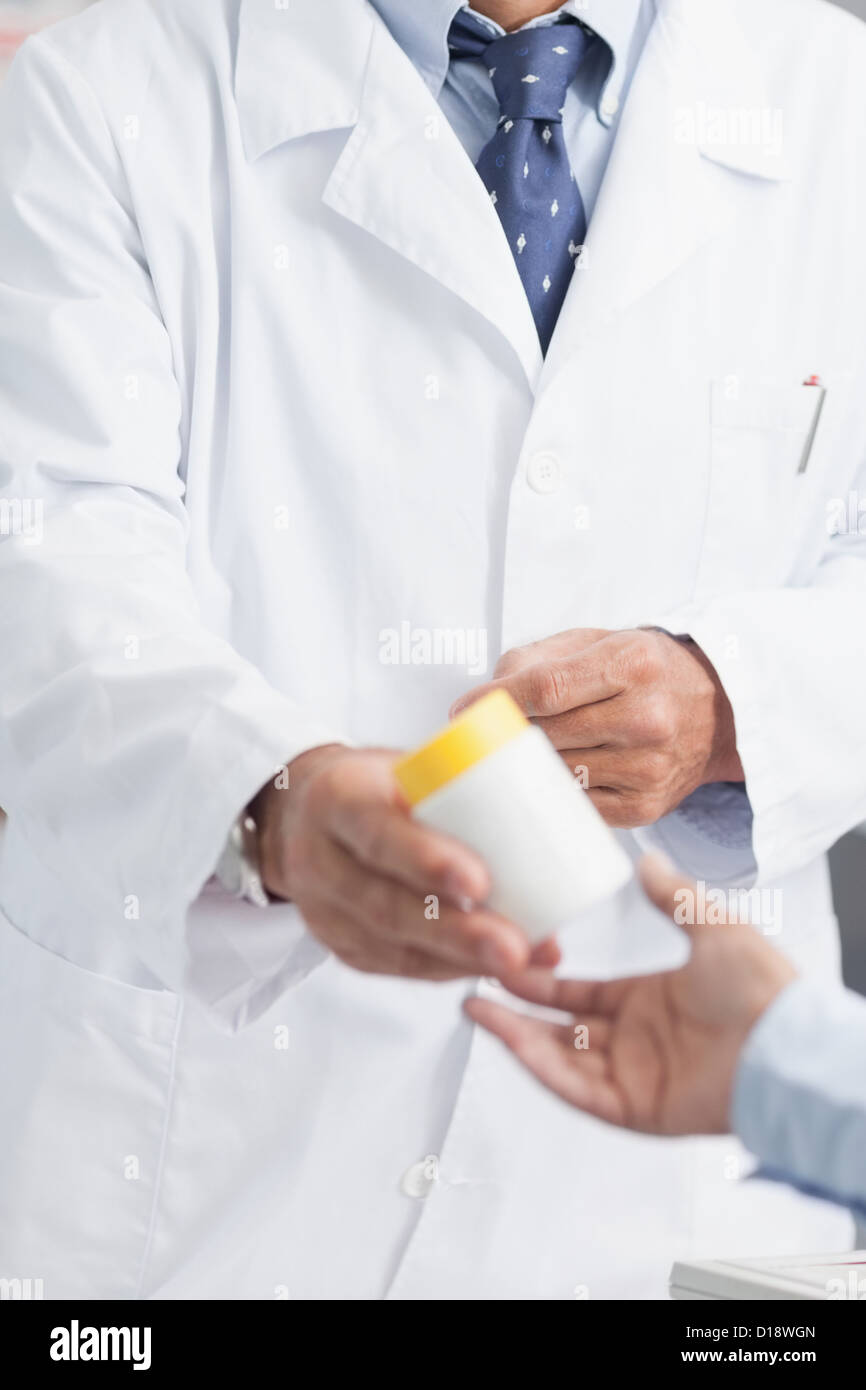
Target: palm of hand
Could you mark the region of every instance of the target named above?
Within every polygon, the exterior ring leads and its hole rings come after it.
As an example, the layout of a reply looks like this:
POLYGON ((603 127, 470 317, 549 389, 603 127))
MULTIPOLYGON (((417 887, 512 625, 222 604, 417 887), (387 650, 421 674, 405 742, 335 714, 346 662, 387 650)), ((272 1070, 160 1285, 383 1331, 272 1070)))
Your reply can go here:
POLYGON ((706 1133, 721 1133, 726 1131, 730 1094, 738 1049, 721 1019, 713 1021, 695 1009, 695 973, 687 970, 623 982, 621 1002, 611 1022, 606 1055, 610 1119, 629 1128, 661 1135, 679 1134, 691 1129, 706 1133))

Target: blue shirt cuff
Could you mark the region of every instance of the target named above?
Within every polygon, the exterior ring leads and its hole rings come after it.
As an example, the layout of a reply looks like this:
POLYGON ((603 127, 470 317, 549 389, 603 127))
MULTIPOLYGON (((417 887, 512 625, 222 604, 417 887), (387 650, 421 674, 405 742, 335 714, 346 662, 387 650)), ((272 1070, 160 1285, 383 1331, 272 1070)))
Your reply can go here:
POLYGON ((789 1182, 802 1190, 866 1214, 866 1000, 840 986, 800 979, 784 989, 754 1027, 743 1049, 734 1082, 731 1120, 734 1131, 763 1164, 756 1175, 789 1182))

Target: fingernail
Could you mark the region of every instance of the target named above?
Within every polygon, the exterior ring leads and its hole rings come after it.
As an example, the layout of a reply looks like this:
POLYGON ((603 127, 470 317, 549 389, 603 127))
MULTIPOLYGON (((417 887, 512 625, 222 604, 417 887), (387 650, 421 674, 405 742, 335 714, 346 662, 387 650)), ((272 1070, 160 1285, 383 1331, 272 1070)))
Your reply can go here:
POLYGON ((447 873, 445 882, 447 894, 462 911, 470 911, 476 899, 473 891, 474 885, 470 884, 467 878, 459 872, 451 870, 447 873))
POLYGON ((512 958, 505 948, 494 942, 488 941, 483 944, 481 951, 481 959, 487 971, 492 974, 509 971, 512 967, 512 958))

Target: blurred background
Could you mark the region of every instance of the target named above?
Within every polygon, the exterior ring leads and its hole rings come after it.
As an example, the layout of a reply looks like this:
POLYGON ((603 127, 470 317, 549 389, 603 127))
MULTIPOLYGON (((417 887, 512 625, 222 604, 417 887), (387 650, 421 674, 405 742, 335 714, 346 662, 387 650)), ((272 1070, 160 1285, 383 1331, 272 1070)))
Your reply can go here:
POLYGON ((17 47, 29 33, 84 8, 88 0, 0 0, 0 78, 5 71, 17 47))
MULTIPOLYGON (((831 861, 836 908, 842 928, 845 975, 850 985, 866 994, 866 826, 860 831, 847 836, 832 850, 831 861)), ((28 34, 84 8, 91 0, 0 0, 0 79, 11 60, 15 50, 28 34)), ((866 20, 866 0, 835 0, 862 18, 866 20)), ((702 0, 705 4, 726 3, 726 0, 702 0)), ((410 0, 410 3, 423 4, 426 0, 410 0)))

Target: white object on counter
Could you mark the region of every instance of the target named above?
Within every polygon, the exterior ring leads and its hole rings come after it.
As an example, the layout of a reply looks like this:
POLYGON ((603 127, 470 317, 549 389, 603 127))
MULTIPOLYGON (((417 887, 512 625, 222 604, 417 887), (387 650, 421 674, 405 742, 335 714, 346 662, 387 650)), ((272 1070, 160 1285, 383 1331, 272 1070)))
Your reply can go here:
POLYGON ((765 1300, 863 1301, 866 1297, 866 1251, 820 1255, 810 1255, 674 1264, 670 1281, 671 1299, 688 1301, 765 1300))

